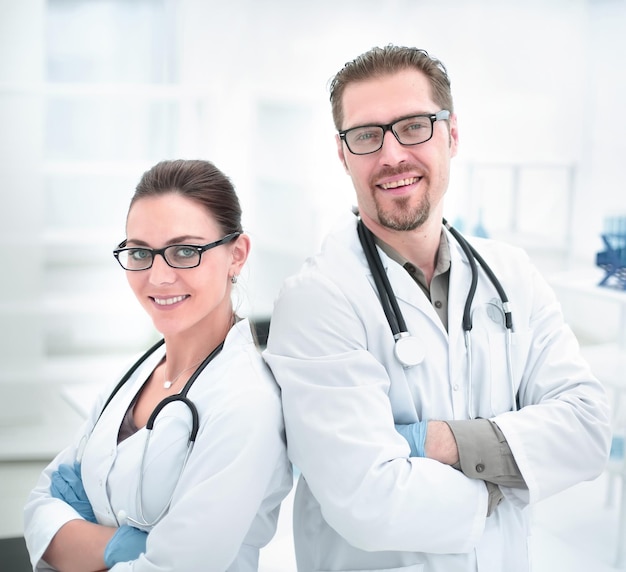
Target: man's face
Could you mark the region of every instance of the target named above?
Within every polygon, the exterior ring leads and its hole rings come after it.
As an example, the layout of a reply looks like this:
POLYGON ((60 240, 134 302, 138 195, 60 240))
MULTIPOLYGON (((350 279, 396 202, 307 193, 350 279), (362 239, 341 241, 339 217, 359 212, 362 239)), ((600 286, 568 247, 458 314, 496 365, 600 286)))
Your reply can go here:
MULTIPOLYGON (((386 132, 382 149, 367 155, 353 155, 337 135, 338 155, 355 186, 360 213, 365 222, 371 221, 389 229, 403 231, 419 228, 434 211, 440 216, 443 197, 448 187, 450 160, 456 153, 458 141, 456 118, 453 114, 448 121, 435 121, 433 128, 433 137, 427 142, 411 146, 401 145, 391 131, 386 132)), ((344 129, 365 125, 388 124, 407 116, 421 114, 431 114, 441 110, 432 99, 430 86, 424 74, 416 70, 404 70, 390 75, 351 84, 345 90, 343 96, 344 129)))

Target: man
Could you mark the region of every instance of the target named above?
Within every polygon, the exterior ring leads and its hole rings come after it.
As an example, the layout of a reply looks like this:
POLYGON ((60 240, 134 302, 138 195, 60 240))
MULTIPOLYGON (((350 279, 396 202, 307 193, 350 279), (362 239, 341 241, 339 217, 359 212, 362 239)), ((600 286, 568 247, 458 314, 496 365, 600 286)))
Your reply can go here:
POLYGON ((458 128, 445 66, 421 49, 390 46, 372 49, 344 66, 330 85, 339 156, 355 187, 359 216, 326 238, 322 251, 286 282, 276 302, 265 357, 281 386, 290 456, 301 472, 294 507, 294 532, 299 572, 346 570, 519 572, 530 570, 528 505, 602 473, 608 454, 610 435, 606 394, 579 355, 576 339, 564 321, 553 293, 519 249, 483 239, 471 242, 504 287, 500 294, 480 264, 474 271, 477 281, 470 309, 464 312, 475 261, 464 242, 442 224, 450 164, 458 148, 458 128), (365 255, 368 250, 379 256, 409 333, 400 333, 381 306, 385 296, 365 255), (408 352, 394 353, 395 338, 419 338, 408 352))

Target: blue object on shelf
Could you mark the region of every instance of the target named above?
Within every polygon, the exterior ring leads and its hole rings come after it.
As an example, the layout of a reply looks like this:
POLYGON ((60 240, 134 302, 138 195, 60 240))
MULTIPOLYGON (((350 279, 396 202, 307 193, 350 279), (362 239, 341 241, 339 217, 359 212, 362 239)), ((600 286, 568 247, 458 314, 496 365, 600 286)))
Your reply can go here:
POLYGON ((461 217, 457 217, 453 223, 453 227, 458 231, 462 233, 463 233, 465 229, 465 225, 464 221, 461 217))
POLYGON ((624 435, 614 435, 612 439, 611 447, 610 452, 610 460, 622 461, 624 458, 624 435))
POLYGON ((601 236, 606 249, 596 254, 596 265, 602 268, 606 273, 598 285, 626 290, 626 217, 610 217, 605 224, 605 231, 601 236))
POLYGON ((488 234, 486 229, 482 221, 482 215, 481 213, 478 220, 473 233, 473 236, 484 238, 488 238, 488 234))

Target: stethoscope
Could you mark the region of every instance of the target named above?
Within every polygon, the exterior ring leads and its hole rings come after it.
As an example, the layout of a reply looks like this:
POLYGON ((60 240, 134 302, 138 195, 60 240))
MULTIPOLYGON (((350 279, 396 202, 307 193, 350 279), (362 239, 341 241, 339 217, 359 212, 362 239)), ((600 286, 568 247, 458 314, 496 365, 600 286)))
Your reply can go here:
MULTIPOLYGON (((193 448, 199 428, 199 415, 196 406, 187 396, 192 385, 205 368, 222 350, 224 342, 221 342, 202 362, 188 380, 180 393, 169 396, 160 401, 153 410, 146 423, 146 436, 141 459, 136 501, 137 505, 138 519, 131 518, 124 509, 117 513, 118 525, 129 523, 140 527, 154 527, 165 515, 169 509, 176 489, 193 448), (191 427, 186 452, 169 499, 159 514, 149 522, 144 515, 142 492, 145 461, 154 425, 158 416, 165 407, 173 402, 181 402, 188 408, 191 415, 191 427)), ((110 394, 104 405, 96 422, 97 423, 106 408, 118 392, 144 362, 165 342, 161 339, 145 352, 131 367, 121 379, 110 394)), ((81 462, 82 452, 87 440, 87 435, 80 446, 77 461, 81 462)))
MULTIPOLYGON (((378 292, 381 304, 395 341, 393 354, 405 369, 421 364, 425 358, 424 344, 417 336, 410 334, 377 250, 373 234, 359 217, 357 224, 357 233, 378 292)), ((517 409, 516 394, 512 368, 511 339, 513 323, 509 300, 500 282, 484 259, 465 238, 443 218, 443 223, 462 249, 469 263, 472 277, 464 308, 462 324, 466 349, 468 374, 468 417, 474 418, 472 410, 473 394, 471 335, 472 326, 471 309, 478 283, 478 262, 497 292, 501 302, 504 319, 507 367, 511 390, 513 411, 517 409)))

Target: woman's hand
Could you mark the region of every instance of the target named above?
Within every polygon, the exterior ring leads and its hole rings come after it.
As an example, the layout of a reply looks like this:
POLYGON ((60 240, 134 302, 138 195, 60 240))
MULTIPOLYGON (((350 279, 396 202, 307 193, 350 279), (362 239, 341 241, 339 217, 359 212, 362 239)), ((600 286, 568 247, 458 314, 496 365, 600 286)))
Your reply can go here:
POLYGON ((93 523, 98 523, 87 496, 82 482, 80 464, 76 462, 73 466, 66 464, 61 464, 55 472, 51 476, 51 480, 50 493, 52 497, 62 500, 74 508, 82 518, 93 523))

